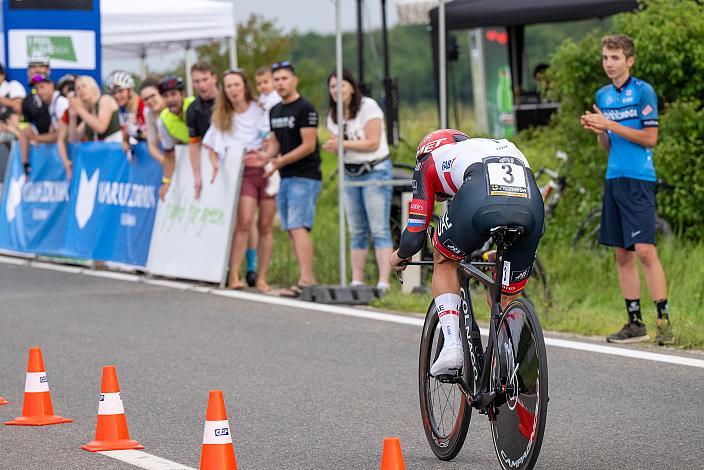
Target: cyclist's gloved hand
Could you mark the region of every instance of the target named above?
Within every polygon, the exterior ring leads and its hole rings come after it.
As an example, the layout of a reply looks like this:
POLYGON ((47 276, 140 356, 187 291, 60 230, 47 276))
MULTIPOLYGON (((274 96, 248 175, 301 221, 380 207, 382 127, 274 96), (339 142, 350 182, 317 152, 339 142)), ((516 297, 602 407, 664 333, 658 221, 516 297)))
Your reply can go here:
POLYGON ((389 261, 393 271, 397 272, 402 271, 406 269, 406 263, 412 259, 410 258, 400 258, 398 255, 398 249, 390 255, 389 261))

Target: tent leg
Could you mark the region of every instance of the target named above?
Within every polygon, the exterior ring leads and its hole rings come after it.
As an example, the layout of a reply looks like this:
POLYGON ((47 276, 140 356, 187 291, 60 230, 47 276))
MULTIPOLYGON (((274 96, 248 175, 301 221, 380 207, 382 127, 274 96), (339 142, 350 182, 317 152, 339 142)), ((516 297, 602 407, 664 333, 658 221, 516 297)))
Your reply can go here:
POLYGON ((187 91, 187 96, 193 96, 193 88, 192 79, 191 75, 190 70, 193 64, 193 60, 191 43, 190 41, 186 43, 185 54, 185 71, 187 91))

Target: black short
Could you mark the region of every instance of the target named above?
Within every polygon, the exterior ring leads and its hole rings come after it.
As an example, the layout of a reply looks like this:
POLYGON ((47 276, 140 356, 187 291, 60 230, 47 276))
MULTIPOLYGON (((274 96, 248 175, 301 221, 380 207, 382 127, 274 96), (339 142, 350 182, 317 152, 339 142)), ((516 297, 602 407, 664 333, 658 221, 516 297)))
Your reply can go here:
POLYGON ((606 180, 602 211, 599 241, 601 244, 633 250, 636 243, 655 244, 656 223, 655 182, 646 181, 628 178, 615 178, 606 180))
POLYGON ((491 228, 502 225, 519 225, 526 229, 525 234, 505 251, 505 260, 509 263, 510 279, 509 286, 502 286, 504 293, 515 294, 522 290, 529 278, 539 242, 544 230, 544 207, 540 192, 530 169, 525 169, 527 192, 526 197, 517 196, 491 195, 485 164, 478 163, 469 167, 465 174, 465 181, 450 203, 447 213, 443 215, 433 238, 433 242, 437 250, 449 259, 461 260, 483 245, 489 237, 491 228))

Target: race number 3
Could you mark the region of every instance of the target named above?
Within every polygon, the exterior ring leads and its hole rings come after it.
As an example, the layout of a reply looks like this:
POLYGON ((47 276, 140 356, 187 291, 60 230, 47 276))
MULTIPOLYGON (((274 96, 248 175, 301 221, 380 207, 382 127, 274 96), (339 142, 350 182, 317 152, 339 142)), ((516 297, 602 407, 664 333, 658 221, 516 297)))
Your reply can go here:
POLYGON ((506 196, 527 198, 528 194, 524 167, 516 164, 503 162, 487 163, 487 169, 489 180, 489 192, 491 196, 506 196))

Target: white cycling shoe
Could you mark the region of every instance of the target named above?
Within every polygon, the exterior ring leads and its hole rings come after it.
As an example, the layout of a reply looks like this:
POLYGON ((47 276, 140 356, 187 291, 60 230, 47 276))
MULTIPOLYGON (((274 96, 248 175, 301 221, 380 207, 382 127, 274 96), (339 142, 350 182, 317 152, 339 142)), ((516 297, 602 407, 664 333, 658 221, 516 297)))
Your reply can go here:
POLYGON ((429 374, 434 377, 441 375, 454 375, 454 373, 462 368, 463 362, 463 353, 462 344, 446 347, 441 350, 440 354, 435 362, 432 366, 429 374))

